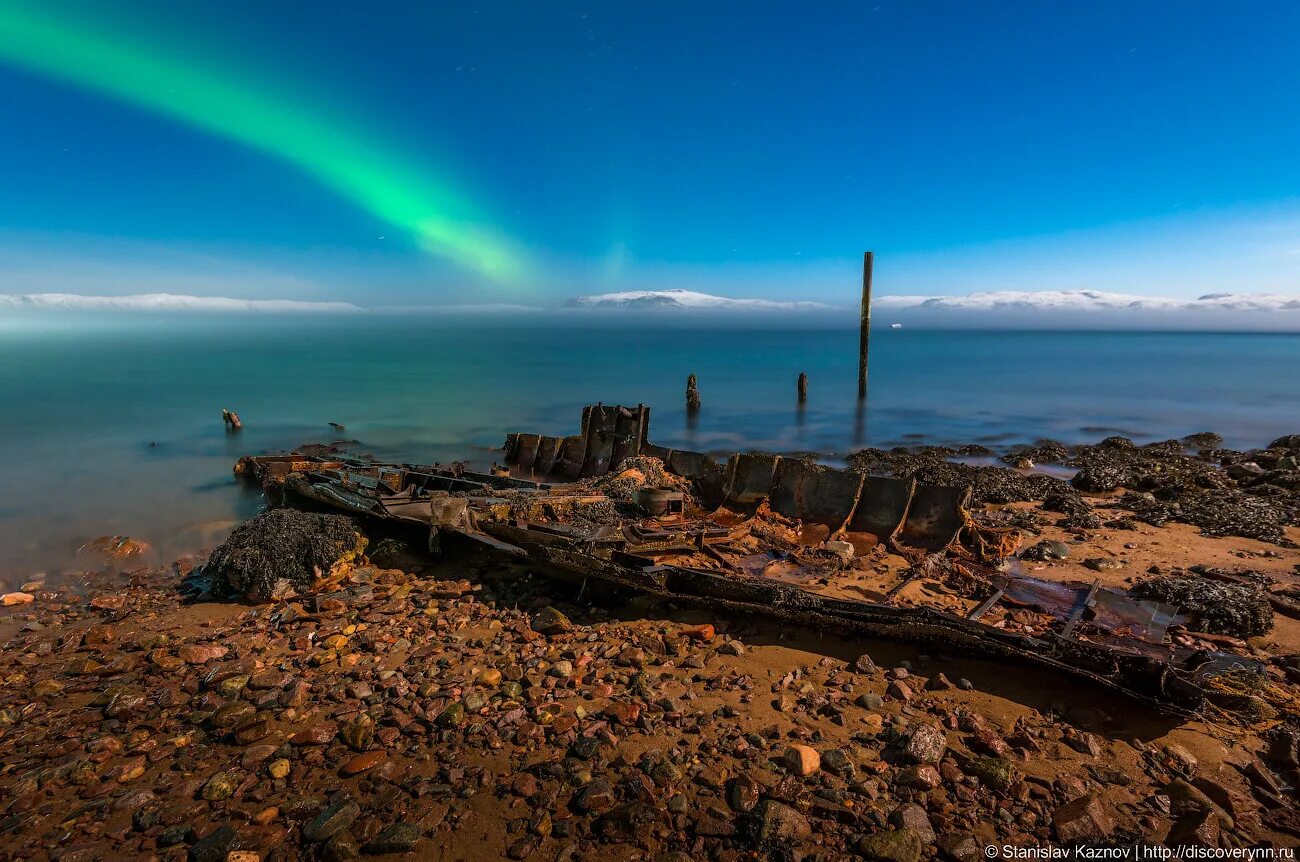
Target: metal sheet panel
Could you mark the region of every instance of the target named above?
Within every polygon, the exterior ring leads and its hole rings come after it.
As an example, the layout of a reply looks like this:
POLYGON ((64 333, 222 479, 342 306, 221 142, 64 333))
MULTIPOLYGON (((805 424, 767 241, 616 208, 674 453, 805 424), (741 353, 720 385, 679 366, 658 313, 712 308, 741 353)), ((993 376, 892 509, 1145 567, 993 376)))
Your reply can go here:
POLYGON ((517 435, 517 451, 515 464, 523 470, 531 470, 536 463, 541 436, 534 434, 522 433, 517 435))
POLYGON ((581 476, 590 476, 603 475, 609 471, 613 452, 617 420, 619 408, 596 405, 584 409, 583 436, 586 442, 581 471, 581 476))
POLYGON ((886 541, 897 533, 904 523, 915 489, 915 481, 888 477, 866 476, 862 483, 857 504, 849 520, 847 529, 851 532, 870 534, 880 541, 886 541))
POLYGON ((922 485, 917 487, 903 527, 903 533, 912 539, 941 543, 945 545, 954 540, 965 521, 962 511, 970 499, 971 487, 953 487, 922 485))
POLYGON ((535 473, 540 476, 550 475, 555 469, 556 464, 560 457, 563 438, 542 436, 539 440, 538 453, 534 468, 535 473))
POLYGON ((761 454, 733 454, 728 462, 725 501, 728 505, 750 506, 760 502, 769 495, 777 465, 781 460, 780 456, 761 454))
POLYGON ((612 471, 617 469, 624 459, 640 454, 642 441, 644 434, 644 407, 639 406, 635 408, 619 407, 612 408, 615 412, 614 429, 611 454, 608 469, 612 471))

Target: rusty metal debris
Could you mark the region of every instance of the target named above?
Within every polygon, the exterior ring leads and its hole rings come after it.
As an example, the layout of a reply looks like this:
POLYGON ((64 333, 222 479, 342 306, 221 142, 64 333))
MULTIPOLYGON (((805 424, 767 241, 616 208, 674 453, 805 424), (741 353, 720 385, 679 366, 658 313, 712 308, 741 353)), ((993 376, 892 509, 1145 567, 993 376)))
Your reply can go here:
POLYGON ((867 475, 773 454, 733 454, 724 463, 706 454, 657 446, 648 440, 649 408, 595 405, 584 408, 580 433, 563 438, 518 432, 507 436, 503 467, 484 474, 455 467, 361 462, 341 456, 294 454, 242 458, 235 471, 265 483, 270 494, 291 505, 323 506, 349 514, 426 528, 435 553, 465 540, 555 569, 676 600, 858 634, 899 638, 1042 665, 1105 685, 1166 709, 1185 712, 1199 707, 1205 691, 1193 678, 1201 657, 1164 637, 1176 609, 1100 588, 1038 582, 1005 565, 1021 540, 1016 530, 981 527, 968 512, 971 488, 918 485, 915 481, 867 475), (622 481, 630 475, 645 483, 633 491, 622 481))

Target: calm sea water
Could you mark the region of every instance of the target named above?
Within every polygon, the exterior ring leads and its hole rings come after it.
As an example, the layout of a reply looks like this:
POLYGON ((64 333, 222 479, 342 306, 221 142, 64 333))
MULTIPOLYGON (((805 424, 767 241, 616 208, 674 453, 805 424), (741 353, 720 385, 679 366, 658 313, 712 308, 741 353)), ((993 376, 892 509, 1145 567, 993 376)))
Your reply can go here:
POLYGON ((1293 383, 1300 364, 1300 335, 880 330, 873 337, 870 397, 865 413, 856 403, 855 330, 763 330, 505 326, 470 320, 441 323, 428 318, 166 317, 102 320, 86 326, 0 327, 0 438, 7 456, 0 500, 0 577, 9 587, 42 570, 56 578, 81 543, 100 534, 129 534, 154 542, 164 556, 218 542, 235 520, 256 512, 259 497, 234 483, 230 468, 238 456, 338 438, 326 423, 337 422, 370 453, 413 461, 462 459, 486 466, 509 430, 574 433, 584 403, 651 404, 653 439, 661 444, 721 452, 750 448, 819 452, 831 462, 864 445, 979 441, 995 447, 1047 437, 1078 443, 1121 432, 1144 442, 1216 429, 1234 446, 1255 446, 1300 429, 1300 402, 1293 383), (691 371, 698 375, 705 408, 692 423, 683 410, 684 380, 691 371), (223 432, 221 408, 237 410, 246 426, 238 436, 223 432), (806 408, 796 408, 795 379, 801 370, 811 377, 806 408))

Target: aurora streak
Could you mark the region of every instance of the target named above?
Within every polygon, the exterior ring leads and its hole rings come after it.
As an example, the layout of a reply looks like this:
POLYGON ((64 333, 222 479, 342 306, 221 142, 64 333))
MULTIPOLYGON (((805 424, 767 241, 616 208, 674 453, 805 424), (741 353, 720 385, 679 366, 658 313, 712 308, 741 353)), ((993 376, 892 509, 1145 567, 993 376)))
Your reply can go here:
POLYGON ((119 99, 284 160, 378 219, 408 233, 425 250, 503 283, 514 281, 522 269, 515 248, 491 230, 475 225, 469 208, 445 182, 381 150, 377 142, 358 134, 355 125, 332 122, 287 99, 257 90, 226 75, 172 59, 146 45, 132 43, 115 34, 106 34, 0 1, 0 61, 119 99))

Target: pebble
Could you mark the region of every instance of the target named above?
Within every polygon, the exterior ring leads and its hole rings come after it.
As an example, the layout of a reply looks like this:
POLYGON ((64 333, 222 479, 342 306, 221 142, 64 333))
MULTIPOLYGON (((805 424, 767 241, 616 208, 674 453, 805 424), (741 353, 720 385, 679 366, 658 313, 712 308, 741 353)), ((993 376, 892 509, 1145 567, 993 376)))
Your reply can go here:
POLYGON ((682 637, 692 641, 708 643, 713 640, 715 636, 715 627, 711 624, 701 624, 701 625, 685 627, 678 631, 682 637))
POLYGON ((1070 801, 1057 808, 1051 817, 1057 840, 1064 844, 1093 843, 1107 839, 1114 833, 1114 825, 1103 803, 1097 796, 1086 795, 1070 801))
POLYGON ((375 750, 355 756, 343 764, 339 771, 342 776, 348 777, 360 774, 378 766, 387 759, 387 753, 381 750, 375 750))
POLYGON ((360 814, 360 809, 356 802, 349 799, 344 799, 329 806, 303 827, 302 833, 305 840, 311 843, 320 843, 349 828, 360 814))
POLYGON ((388 825, 362 847, 362 853, 378 855, 409 852, 415 849, 421 837, 421 831, 419 827, 411 823, 400 822, 388 825))
POLYGON ((326 745, 333 741, 338 732, 338 726, 332 723, 318 723, 298 731, 291 735, 289 740, 292 745, 299 746, 317 746, 326 745))
MULTIPOLYGON (((238 835, 230 825, 224 825, 207 834, 189 848, 189 862, 224 862, 238 835)), ((190 827, 183 827, 187 834, 190 827)))
POLYGON ((536 613, 531 622, 532 630, 544 635, 554 635, 563 633, 572 629, 573 625, 567 616, 555 608, 549 606, 536 613))
POLYGON ((858 850, 866 859, 881 862, 919 862, 925 842, 917 832, 906 827, 878 832, 864 837, 859 841, 858 850))
POLYGON ((808 746, 800 744, 791 744, 782 755, 781 762, 791 773, 802 777, 806 777, 818 771, 821 765, 821 757, 816 750, 808 746))
POLYGON ((812 830, 807 818, 796 810, 787 805, 772 799, 764 799, 757 810, 759 823, 759 834, 760 840, 778 845, 783 844, 799 844, 811 837, 812 830))
POLYGON ((903 747, 904 756, 915 762, 923 764, 936 764, 943 756, 947 748, 947 741, 946 734, 940 729, 932 725, 920 724, 915 727, 908 736, 903 747))

